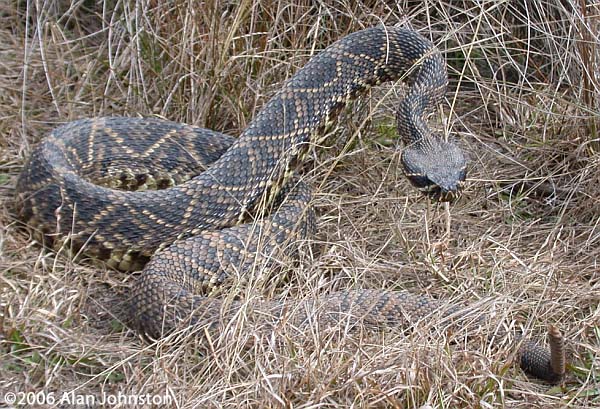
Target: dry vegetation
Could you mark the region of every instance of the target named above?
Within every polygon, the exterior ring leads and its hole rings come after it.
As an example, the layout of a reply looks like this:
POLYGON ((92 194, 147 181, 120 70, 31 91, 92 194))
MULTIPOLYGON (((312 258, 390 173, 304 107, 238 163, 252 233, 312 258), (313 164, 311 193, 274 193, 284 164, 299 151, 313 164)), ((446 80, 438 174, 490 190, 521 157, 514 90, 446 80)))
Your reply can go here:
POLYGON ((176 407, 384 407, 588 407, 600 405, 600 161, 598 61, 600 9, 586 1, 345 1, 185 1, 8 1, 0 3, 0 355, 0 391, 75 391, 79 394, 117 393, 170 395, 176 407), (332 132, 332 149, 319 150, 308 167, 307 178, 315 188, 320 230, 312 254, 289 268, 287 281, 275 287, 252 283, 245 293, 266 298, 305 297, 342 288, 406 288, 444 299, 477 303, 492 315, 487 331, 508 330, 509 337, 494 340, 457 333, 443 334, 426 324, 411 331, 364 332, 340 338, 332 331, 296 340, 279 333, 256 336, 241 321, 208 346, 191 337, 176 342, 173 337, 153 344, 142 341, 125 324, 127 295, 133 277, 43 250, 15 220, 12 200, 16 178, 32 146, 57 124, 82 117, 105 115, 157 115, 238 135, 279 85, 321 48, 347 33, 382 22, 413 27, 434 40, 447 56, 452 80, 442 124, 458 137, 472 160, 466 194, 448 209, 427 203, 402 177, 394 144, 394 103, 402 92, 402 84, 380 87, 343 114, 332 132), (543 341, 547 324, 559 325, 568 340, 570 372, 563 385, 553 387, 526 377, 511 361, 515 349, 512 343, 519 332, 543 341))

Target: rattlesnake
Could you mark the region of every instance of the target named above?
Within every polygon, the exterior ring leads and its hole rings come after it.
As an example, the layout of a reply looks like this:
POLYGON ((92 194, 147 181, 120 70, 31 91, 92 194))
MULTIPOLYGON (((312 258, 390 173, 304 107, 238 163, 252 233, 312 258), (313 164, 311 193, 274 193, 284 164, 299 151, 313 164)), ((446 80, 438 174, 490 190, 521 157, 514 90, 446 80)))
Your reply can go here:
MULTIPOLYGON (((114 117, 79 120, 57 128, 35 148, 17 183, 19 216, 57 244, 69 239, 71 248, 80 248, 120 269, 134 269, 152 257, 133 290, 132 308, 135 325, 144 333, 157 337, 174 328, 182 320, 214 326, 227 318, 227 311, 237 308, 236 301, 225 306, 222 299, 202 296, 202 292, 223 283, 232 272, 242 275, 258 263, 276 256, 281 247, 312 234, 315 219, 309 205, 310 191, 304 183, 291 175, 311 144, 317 143, 323 129, 348 102, 374 84, 403 78, 410 86, 397 111, 398 132, 405 144, 401 159, 403 169, 410 182, 435 200, 449 200, 455 197, 466 176, 466 160, 460 149, 427 128, 424 115, 442 101, 447 85, 446 65, 438 49, 416 32, 394 27, 377 27, 350 34, 314 57, 273 96, 237 139, 208 130, 162 120, 114 117), (134 192, 126 190, 154 187, 159 189, 134 192)), ((440 308, 440 302, 411 293, 380 290, 348 290, 324 296, 317 301, 326 311, 319 320, 328 324, 341 314, 356 316, 363 326, 397 326, 431 315, 440 308)), ((524 367, 545 378, 556 378, 547 352, 531 347, 524 352, 524 367)), ((271 319, 280 320, 289 308, 275 301, 260 304, 271 319)), ((300 326, 308 317, 300 312, 291 320, 300 326)))

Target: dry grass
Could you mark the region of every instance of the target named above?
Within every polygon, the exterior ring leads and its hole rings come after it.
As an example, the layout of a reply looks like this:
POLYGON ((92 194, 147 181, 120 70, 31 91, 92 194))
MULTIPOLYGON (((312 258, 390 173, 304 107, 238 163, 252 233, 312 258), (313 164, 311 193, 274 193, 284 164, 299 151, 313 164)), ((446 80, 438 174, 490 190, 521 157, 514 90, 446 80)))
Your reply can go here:
POLYGON ((178 407, 387 407, 588 407, 600 405, 600 161, 598 61, 600 10, 584 0, 546 1, 300 1, 293 4, 281 1, 106 1, 13 1, 0 3, 0 201, 0 363, 0 391, 114 393, 170 395, 178 407), (443 298, 479 302, 484 310, 495 312, 488 331, 504 328, 543 340, 546 324, 558 325, 567 336, 571 372, 562 387, 551 387, 527 378, 511 363, 511 338, 496 342, 427 330, 427 324, 406 334, 396 330, 339 337, 335 333, 311 334, 301 341, 279 333, 256 337, 240 323, 209 346, 197 345, 191 337, 175 343, 172 337, 156 344, 145 343, 124 325, 126 295, 133 277, 99 267, 74 263, 35 244, 14 218, 12 203, 16 178, 33 144, 57 124, 81 117, 103 115, 157 115, 238 135, 282 81, 320 49, 349 32, 382 22, 410 26, 431 37, 447 55, 452 81, 443 124, 460 138, 473 163, 465 196, 449 209, 451 231, 447 232, 444 208, 429 205, 406 183, 399 169, 397 152, 388 143, 393 131, 394 104, 402 90, 400 83, 379 89, 343 115, 331 135, 344 142, 318 152, 307 176, 318 191, 315 204, 320 217, 316 253, 292 269, 286 282, 275 289, 257 286, 246 291, 263 297, 305 297, 339 288, 408 288, 443 298))

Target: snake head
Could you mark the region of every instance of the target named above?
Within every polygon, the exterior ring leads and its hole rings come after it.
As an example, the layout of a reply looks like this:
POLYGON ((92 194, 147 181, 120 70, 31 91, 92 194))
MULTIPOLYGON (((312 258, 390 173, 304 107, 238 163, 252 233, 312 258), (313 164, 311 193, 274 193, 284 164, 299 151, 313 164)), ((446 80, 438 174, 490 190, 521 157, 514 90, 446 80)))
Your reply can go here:
POLYGON ((458 197, 467 173, 467 161, 463 152, 457 145, 445 141, 440 138, 430 138, 406 147, 401 156, 401 161, 405 175, 414 186, 426 195, 436 201, 451 201, 458 197))

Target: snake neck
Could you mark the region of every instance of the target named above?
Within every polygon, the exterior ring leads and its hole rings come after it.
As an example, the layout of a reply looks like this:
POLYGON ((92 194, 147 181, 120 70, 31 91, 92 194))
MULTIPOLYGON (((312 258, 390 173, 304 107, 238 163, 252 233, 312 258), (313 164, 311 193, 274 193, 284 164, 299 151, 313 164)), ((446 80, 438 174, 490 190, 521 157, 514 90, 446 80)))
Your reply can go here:
POLYGON ((409 95, 400 102, 397 111, 397 125, 398 135, 405 145, 417 147, 420 149, 426 149, 432 145, 435 141, 435 137, 428 128, 424 118, 425 108, 428 98, 421 95, 409 95))
POLYGON ((397 121, 399 137, 407 145, 415 145, 425 149, 430 148, 438 137, 428 129, 425 117, 435 109, 442 101, 448 85, 446 64, 438 49, 431 49, 423 56, 415 67, 416 72, 412 79, 410 88, 405 96, 400 102, 397 109, 397 121))

